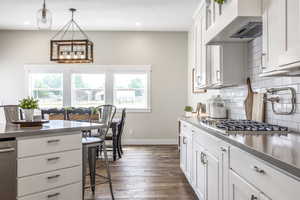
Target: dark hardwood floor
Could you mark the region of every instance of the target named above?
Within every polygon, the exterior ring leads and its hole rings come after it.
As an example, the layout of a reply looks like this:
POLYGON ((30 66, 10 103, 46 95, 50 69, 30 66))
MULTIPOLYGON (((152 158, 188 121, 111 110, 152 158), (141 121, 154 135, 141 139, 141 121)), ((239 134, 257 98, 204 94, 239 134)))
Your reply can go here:
MULTIPOLYGON (((111 170, 112 174, 115 199, 126 200, 196 200, 195 195, 180 169, 179 164, 179 153, 176 146, 131 146, 125 148, 124 156, 118 161, 111 163, 111 170)), ((95 195, 94 197, 90 191, 91 190, 86 190, 85 200, 102 200, 111 199, 108 184, 103 185, 97 185, 95 195)))

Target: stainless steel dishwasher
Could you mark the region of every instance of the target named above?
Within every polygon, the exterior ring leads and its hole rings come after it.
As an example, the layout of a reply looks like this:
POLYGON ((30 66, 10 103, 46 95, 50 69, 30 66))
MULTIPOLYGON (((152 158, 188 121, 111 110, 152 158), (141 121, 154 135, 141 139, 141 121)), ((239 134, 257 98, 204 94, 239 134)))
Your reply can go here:
POLYGON ((0 139, 0 199, 7 200, 16 200, 17 193, 16 189, 17 181, 16 175, 17 171, 16 164, 17 166, 16 153, 16 141, 13 139, 0 139))

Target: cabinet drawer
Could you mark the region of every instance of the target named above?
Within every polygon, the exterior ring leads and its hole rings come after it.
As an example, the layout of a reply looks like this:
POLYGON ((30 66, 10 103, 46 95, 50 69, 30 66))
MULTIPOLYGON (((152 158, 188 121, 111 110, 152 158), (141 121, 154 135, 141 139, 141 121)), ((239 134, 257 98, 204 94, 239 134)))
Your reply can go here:
POLYGON ((286 175, 266 164, 262 161, 256 158, 248 153, 241 150, 236 147, 232 147, 230 151, 231 160, 230 163, 232 169, 238 174, 264 193, 272 199, 275 200, 295 200, 295 197, 300 196, 300 192, 299 190, 300 186, 300 182, 286 175))
POLYGON ((181 121, 181 127, 180 125, 181 129, 181 134, 185 133, 189 133, 191 130, 191 125, 185 122, 181 121))
POLYGON ((70 185, 69 185, 59 188, 36 194, 27 196, 26 197, 18 198, 18 200, 48 200, 52 198, 52 199, 59 200, 82 200, 82 186, 81 182, 80 182, 70 185))
POLYGON ((68 151, 60 153, 49 154, 40 156, 30 157, 19 159, 18 160, 18 172, 18 177, 22 177, 47 172, 64 168, 75 167, 73 166, 81 165, 82 161, 82 151, 80 150, 75 150, 73 151, 68 151))
POLYGON ((80 182, 82 179, 82 170, 81 165, 77 167, 69 168, 52 172, 42 174, 38 175, 21 178, 17 179, 18 185, 18 195, 19 197, 36 193, 52 189, 58 187, 73 183, 80 182))
POLYGON ((76 149, 80 149, 82 144, 81 143, 81 134, 76 134, 71 135, 55 136, 39 138, 25 139, 18 140, 18 158, 40 155, 44 154, 53 153, 70 150, 76 149))
POLYGON ((196 142, 202 146, 209 152, 216 157, 218 157, 220 149, 220 146, 221 140, 217 138, 216 137, 211 135, 200 129, 195 129, 196 131, 196 135, 195 133, 194 138, 195 142, 196 142))

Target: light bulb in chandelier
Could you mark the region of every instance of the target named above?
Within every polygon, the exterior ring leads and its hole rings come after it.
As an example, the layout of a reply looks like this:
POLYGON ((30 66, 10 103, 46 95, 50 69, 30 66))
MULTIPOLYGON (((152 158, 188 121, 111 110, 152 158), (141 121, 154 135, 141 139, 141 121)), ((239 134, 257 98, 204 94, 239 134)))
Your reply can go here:
POLYGON ((39 29, 51 29, 52 23, 52 15, 50 11, 46 8, 46 4, 45 0, 44 0, 43 5, 43 6, 39 11, 38 9, 37 16, 37 25, 39 29))

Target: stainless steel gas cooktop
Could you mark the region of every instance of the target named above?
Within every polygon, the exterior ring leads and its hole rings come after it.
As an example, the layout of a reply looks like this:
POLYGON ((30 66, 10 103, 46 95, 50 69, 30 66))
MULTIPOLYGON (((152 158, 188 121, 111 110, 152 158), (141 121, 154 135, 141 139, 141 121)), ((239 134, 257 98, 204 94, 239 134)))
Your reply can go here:
POLYGON ((205 120, 201 120, 201 124, 207 127, 207 128, 211 128, 219 131, 225 134, 231 135, 236 134, 252 135, 271 134, 287 135, 288 133, 288 128, 283 126, 275 125, 248 120, 217 120, 207 119, 205 120))

